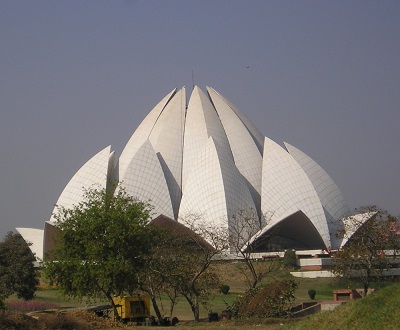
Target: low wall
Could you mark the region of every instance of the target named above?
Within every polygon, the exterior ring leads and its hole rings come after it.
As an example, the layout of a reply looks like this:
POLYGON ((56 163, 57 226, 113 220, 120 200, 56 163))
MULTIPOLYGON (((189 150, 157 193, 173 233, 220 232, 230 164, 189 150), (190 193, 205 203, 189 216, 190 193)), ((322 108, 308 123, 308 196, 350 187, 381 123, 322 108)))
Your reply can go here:
POLYGON ((319 302, 304 303, 293 308, 292 317, 302 317, 306 316, 323 311, 331 311, 345 302, 341 302, 329 301, 319 302))
POLYGON ((297 312, 294 312, 292 315, 292 317, 302 317, 316 313, 321 311, 321 304, 318 304, 318 303, 314 305, 303 309, 297 312))
POLYGON ((319 278, 319 277, 323 278, 327 278, 336 277, 331 271, 323 270, 316 270, 312 271, 305 271, 291 272, 289 273, 295 277, 302 278, 319 278))
POLYGON ((336 302, 332 302, 328 301, 326 302, 321 302, 321 311, 331 311, 345 302, 341 302, 343 301, 336 302))
POLYGON ((322 269, 333 265, 333 259, 331 258, 308 258, 306 259, 299 259, 297 260, 297 264, 301 269, 310 270, 320 270, 322 269))

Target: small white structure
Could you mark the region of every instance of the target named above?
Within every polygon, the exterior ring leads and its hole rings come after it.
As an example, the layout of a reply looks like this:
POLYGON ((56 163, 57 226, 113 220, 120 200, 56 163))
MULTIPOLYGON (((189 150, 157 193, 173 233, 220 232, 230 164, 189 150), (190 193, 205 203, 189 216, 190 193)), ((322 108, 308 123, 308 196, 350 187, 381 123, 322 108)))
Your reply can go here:
POLYGON ((18 232, 25 240, 28 243, 31 250, 35 255, 36 259, 39 261, 43 261, 43 248, 44 230, 28 228, 15 228, 18 232))

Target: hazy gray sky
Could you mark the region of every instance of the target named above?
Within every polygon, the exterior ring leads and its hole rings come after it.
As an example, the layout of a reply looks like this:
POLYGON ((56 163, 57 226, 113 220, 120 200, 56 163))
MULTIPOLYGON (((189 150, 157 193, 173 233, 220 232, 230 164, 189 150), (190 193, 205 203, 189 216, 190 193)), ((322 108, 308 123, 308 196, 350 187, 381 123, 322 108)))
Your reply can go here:
POLYGON ((400 150, 400 1, 214 1, 150 1, 52 1, 31 1, 3 0, 0 4, 0 160, 0 240, 10 230, 19 227, 43 228, 43 222, 49 219, 54 204, 71 177, 89 158, 111 143, 118 156, 137 126, 158 101, 174 88, 186 86, 190 93, 194 72, 194 82, 204 90, 205 85, 211 86, 228 98, 253 121, 262 133, 279 143, 285 141, 305 152, 322 166, 338 185, 351 208, 375 203, 396 215, 400 214, 400 150))

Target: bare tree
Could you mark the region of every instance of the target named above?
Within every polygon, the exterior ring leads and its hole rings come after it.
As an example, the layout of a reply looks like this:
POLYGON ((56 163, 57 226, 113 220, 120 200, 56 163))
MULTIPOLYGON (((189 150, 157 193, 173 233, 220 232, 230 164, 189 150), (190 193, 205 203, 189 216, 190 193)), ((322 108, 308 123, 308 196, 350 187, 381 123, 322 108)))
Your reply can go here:
MULTIPOLYGON (((146 261, 146 267, 142 268, 138 278, 139 278, 139 286, 140 290, 146 293, 150 297, 154 311, 160 325, 164 324, 164 318, 162 313, 162 309, 159 305, 161 294, 169 290, 169 278, 175 274, 177 261, 174 255, 175 251, 174 246, 174 241, 169 234, 169 232, 161 228, 156 228, 152 226, 154 240, 152 244, 152 250, 149 254, 146 261)), ((172 309, 169 314, 172 315, 172 309)))
POLYGON ((214 256, 227 252, 228 244, 226 230, 215 225, 207 223, 201 216, 190 215, 184 219, 182 224, 161 215, 151 223, 158 234, 153 234, 157 241, 152 244, 153 249, 147 260, 147 267, 142 270, 140 278, 142 291, 146 292, 150 297, 156 314, 160 324, 163 324, 162 306, 159 306, 160 294, 167 294, 170 300, 170 306, 169 315, 172 316, 173 309, 177 302, 178 296, 184 297, 190 306, 195 320, 199 321, 199 310, 201 304, 205 305, 212 289, 219 287, 219 280, 217 274, 213 273, 210 266, 214 256))
POLYGON ((179 256, 180 263, 179 268, 180 274, 174 278, 177 290, 188 302, 192 310, 195 320, 199 321, 199 315, 200 303, 204 304, 210 292, 210 288, 217 288, 219 284, 218 275, 210 271, 210 266, 214 257, 226 253, 228 248, 228 238, 226 230, 212 223, 206 222, 202 216, 194 215, 190 215, 184 219, 184 223, 190 230, 182 238, 183 240, 181 246, 183 247, 179 256))
POLYGON ((397 219, 386 212, 374 206, 363 207, 359 214, 354 216, 348 217, 345 222, 345 226, 336 234, 347 243, 334 256, 335 260, 334 265, 332 270, 335 274, 352 278, 356 278, 362 281, 364 288, 364 295, 367 294, 371 281, 380 279, 383 275, 384 271, 391 268, 396 254, 399 248, 398 223, 397 219))
MULTIPOLYGON (((241 269, 250 289, 254 288, 269 274, 276 270, 278 264, 275 259, 265 263, 260 266, 256 259, 254 259, 253 254, 261 248, 261 245, 265 245, 265 239, 262 239, 262 229, 271 217, 270 213, 263 216, 263 221, 260 220, 256 211, 252 209, 241 209, 234 214, 228 219, 229 233, 229 244, 230 252, 240 257, 246 265, 245 269, 241 269)), ((272 231, 267 239, 271 239, 272 235, 272 231)))
POLYGON ((150 298, 158 321, 161 326, 164 322, 165 311, 163 306, 161 296, 166 294, 170 301, 169 315, 171 318, 175 305, 177 304, 179 293, 177 287, 181 285, 183 262, 188 251, 186 247, 188 241, 187 237, 190 232, 190 229, 165 216, 161 215, 152 221, 149 226, 152 230, 154 239, 152 243, 152 249, 147 258, 146 267, 141 270, 139 280, 140 290, 146 293, 150 298))

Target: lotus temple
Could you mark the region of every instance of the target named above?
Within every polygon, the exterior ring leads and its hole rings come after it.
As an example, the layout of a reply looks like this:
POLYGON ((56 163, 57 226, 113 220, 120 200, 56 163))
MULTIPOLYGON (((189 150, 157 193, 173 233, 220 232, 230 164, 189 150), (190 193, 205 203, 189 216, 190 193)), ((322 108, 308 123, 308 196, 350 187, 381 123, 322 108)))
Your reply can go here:
MULTIPOLYGON (((245 211, 253 213, 259 228, 243 243, 243 249, 251 244, 257 247, 257 252, 288 249, 339 249, 348 240, 337 238, 335 234, 339 228, 343 228, 350 211, 338 187, 326 172, 311 158, 295 146, 288 143, 279 144, 271 139, 262 135, 255 125, 226 98, 211 87, 207 87, 205 92, 195 85, 187 102, 186 88, 172 90, 153 108, 133 133, 119 157, 108 146, 89 159, 70 179, 55 204, 69 208, 83 200, 83 188, 89 188, 94 185, 105 187, 111 181, 121 182, 127 193, 144 201, 149 201, 154 208, 154 218, 161 215, 179 223, 191 215, 197 215, 210 224, 224 226, 231 232, 237 224, 238 215, 245 211)), ((32 243, 31 248, 39 260, 43 259, 56 229, 54 216, 50 214, 42 229, 16 228, 25 240, 32 243)))

